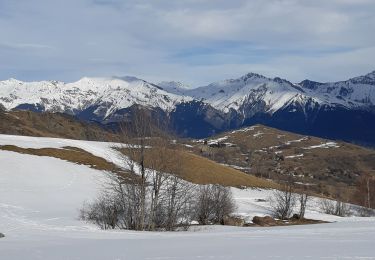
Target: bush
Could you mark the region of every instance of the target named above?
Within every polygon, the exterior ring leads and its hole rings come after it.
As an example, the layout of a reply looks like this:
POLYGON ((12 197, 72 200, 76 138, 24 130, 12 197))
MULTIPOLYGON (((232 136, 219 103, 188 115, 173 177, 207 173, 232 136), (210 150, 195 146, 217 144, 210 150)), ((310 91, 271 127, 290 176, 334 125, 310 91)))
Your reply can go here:
POLYGON ((207 185, 199 187, 198 194, 196 199, 195 208, 195 215, 197 220, 201 225, 214 224, 224 224, 225 218, 229 216, 235 210, 235 205, 231 191, 229 188, 218 185, 207 185))
POLYGON ((332 215, 340 216, 342 217, 350 215, 350 206, 347 204, 343 202, 339 201, 327 200, 329 199, 323 199, 321 202, 320 208, 324 213, 332 215))
POLYGON ((94 223, 102 229, 115 229, 118 224, 119 216, 122 210, 120 206, 121 204, 112 196, 108 196, 108 194, 103 194, 92 203, 90 204, 84 204, 83 208, 80 211, 80 219, 90 222, 94 223))
POLYGON ((271 199, 271 209, 273 217, 283 220, 287 219, 292 215, 294 207, 296 203, 296 197, 294 193, 292 193, 292 191, 291 187, 287 186, 283 191, 276 190, 273 195, 271 199))

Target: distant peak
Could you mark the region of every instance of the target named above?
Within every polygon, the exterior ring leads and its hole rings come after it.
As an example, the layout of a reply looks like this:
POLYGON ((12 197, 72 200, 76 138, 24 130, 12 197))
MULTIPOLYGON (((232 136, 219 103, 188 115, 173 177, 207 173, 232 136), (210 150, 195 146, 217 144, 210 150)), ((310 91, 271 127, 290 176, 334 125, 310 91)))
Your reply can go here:
POLYGON ((306 79, 302 81, 298 84, 308 84, 312 83, 317 84, 324 84, 316 81, 314 81, 307 79, 306 79))
POLYGON ((375 85, 375 71, 373 71, 363 76, 355 77, 348 80, 348 82, 350 82, 358 84, 364 84, 375 85))
POLYGON ((116 79, 123 80, 128 82, 139 81, 145 81, 134 76, 122 76, 120 77, 116 76, 112 76, 112 79, 116 79))
POLYGON ((301 87, 309 89, 313 90, 316 89, 321 85, 323 85, 323 83, 318 82, 309 80, 307 79, 306 79, 302 81, 297 85, 303 86, 301 87))
POLYGON ((243 79, 245 81, 249 79, 262 78, 267 78, 264 76, 256 73, 250 72, 240 78, 243 79))
POLYGON ((279 83, 285 83, 292 84, 292 83, 285 79, 283 79, 279 77, 275 77, 274 79, 273 77, 273 81, 279 83))
POLYGON ((10 78, 4 81, 13 82, 17 82, 18 83, 23 82, 19 80, 14 78, 10 78))
MULTIPOLYGON (((99 78, 93 77, 88 77, 86 76, 81 78, 76 82, 88 82, 98 80, 99 78)), ((101 79, 105 79, 103 78, 101 78, 101 79)))
POLYGON ((188 89, 192 88, 188 85, 181 82, 175 81, 163 81, 157 84, 157 85, 163 88, 163 87, 166 88, 174 88, 184 89, 188 89))
POLYGON ((375 70, 365 75, 366 77, 375 78, 375 70))

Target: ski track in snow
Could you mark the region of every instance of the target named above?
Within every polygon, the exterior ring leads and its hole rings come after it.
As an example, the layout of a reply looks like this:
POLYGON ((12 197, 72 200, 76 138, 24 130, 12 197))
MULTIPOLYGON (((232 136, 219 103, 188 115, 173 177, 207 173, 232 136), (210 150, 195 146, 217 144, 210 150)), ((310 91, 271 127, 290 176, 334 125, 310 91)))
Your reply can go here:
MULTIPOLYGON (((78 220, 78 210, 84 201, 90 200, 96 196, 105 177, 104 172, 54 158, 21 154, 0 150, 0 231, 7 236, 0 239, 0 259, 168 259, 342 259, 375 259, 374 239, 375 235, 375 218, 346 217, 342 218, 321 213, 319 209, 319 198, 313 198, 309 203, 306 213, 307 217, 335 222, 328 224, 264 228, 245 228, 222 226, 193 227, 190 232, 163 232, 103 231, 92 225, 78 220)), ((38 138, 0 135, 0 144, 10 144, 31 148, 75 146, 112 161, 118 152, 112 149, 113 144, 50 138, 38 138)), ((269 214, 272 190, 231 188, 237 205, 236 214, 245 217, 248 222, 256 215, 261 216, 269 214)))

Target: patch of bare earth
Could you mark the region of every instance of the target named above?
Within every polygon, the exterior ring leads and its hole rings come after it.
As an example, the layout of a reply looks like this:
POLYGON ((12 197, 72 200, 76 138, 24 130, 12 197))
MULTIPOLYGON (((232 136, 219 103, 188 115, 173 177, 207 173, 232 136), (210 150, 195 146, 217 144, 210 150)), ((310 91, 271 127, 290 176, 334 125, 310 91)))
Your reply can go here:
POLYGON ((263 217, 255 216, 251 224, 246 224, 246 226, 253 227, 259 227, 284 226, 299 225, 320 224, 324 223, 328 223, 330 222, 320 220, 308 219, 305 218, 301 219, 295 218, 291 218, 287 220, 283 220, 275 219, 269 216, 268 216, 263 217))

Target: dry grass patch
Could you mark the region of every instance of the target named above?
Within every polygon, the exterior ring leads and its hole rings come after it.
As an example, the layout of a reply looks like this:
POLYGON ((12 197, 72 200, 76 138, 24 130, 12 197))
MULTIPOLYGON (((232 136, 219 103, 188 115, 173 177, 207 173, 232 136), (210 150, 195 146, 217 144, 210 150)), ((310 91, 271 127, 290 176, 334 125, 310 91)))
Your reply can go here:
POLYGON ((39 113, 28 111, 14 111, 6 112, 0 110, 0 133, 5 134, 29 136, 46 137, 64 138, 86 140, 117 141, 118 137, 114 134, 104 129, 93 123, 87 123, 81 122, 74 117, 64 114, 43 112, 45 113, 39 113))
MULTIPOLYGON (((278 186, 273 182, 256 177, 223 165, 216 162, 190 152, 181 150, 169 150, 166 152, 170 154, 169 158, 179 158, 174 162, 169 162, 172 163, 177 164, 178 170, 174 172, 182 178, 190 182, 198 184, 218 184, 226 186, 239 187, 244 187, 242 186, 251 187, 275 188, 278 186)), ((146 168, 153 168, 146 162, 151 161, 150 158, 156 158, 158 151, 157 149, 147 149, 145 156, 146 168)), ((123 149, 120 151, 132 158, 132 156, 127 149, 123 149)), ((161 170, 160 168, 155 170, 161 170)))
POLYGON ((9 151, 25 154, 40 156, 44 156, 56 158, 74 163, 88 166, 91 168, 103 171, 113 172, 121 175, 125 177, 131 177, 131 174, 121 169, 114 164, 100 157, 94 155, 86 151, 79 148, 74 147, 52 148, 43 148, 39 149, 31 148, 22 148, 17 146, 11 145, 3 145, 5 146, 0 146, 0 150, 9 151))
POLYGON ((210 160, 203 157, 186 152, 180 152, 182 159, 181 165, 182 163, 181 177, 192 182, 200 184, 219 184, 227 186, 233 186, 240 187, 240 186, 253 187, 274 188, 277 186, 272 182, 252 176, 232 168, 222 165, 210 160))

